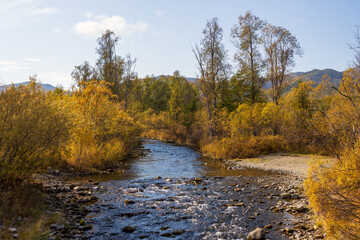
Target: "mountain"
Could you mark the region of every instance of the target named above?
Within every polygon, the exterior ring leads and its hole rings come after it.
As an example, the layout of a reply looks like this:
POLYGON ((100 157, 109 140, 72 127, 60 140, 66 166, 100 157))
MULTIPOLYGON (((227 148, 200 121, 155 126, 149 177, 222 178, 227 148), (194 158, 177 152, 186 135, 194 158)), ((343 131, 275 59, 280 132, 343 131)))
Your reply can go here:
POLYGON ((331 78, 330 82, 336 85, 338 85, 341 80, 343 76, 343 72, 339 72, 335 70, 331 69, 325 69, 321 70, 317 69, 313 69, 313 70, 306 72, 300 72, 290 73, 290 77, 291 79, 287 88, 287 90, 288 90, 296 86, 298 86, 299 82, 303 82, 307 80, 313 81, 315 83, 314 86, 316 86, 322 82, 322 78, 325 74, 326 75, 331 78))
MULTIPOLYGON (((49 84, 37 83, 40 85, 41 85, 42 88, 47 91, 50 91, 55 89, 55 87, 49 84)), ((27 82, 17 83, 13 84, 17 87, 21 85, 26 85, 30 82, 29 81, 25 81, 27 82)), ((7 84, 9 85, 4 85, 1 87, 5 88, 11 86, 11 84, 7 84)))
MULTIPOLYGON (((185 79, 189 82, 196 82, 198 79, 197 78, 189 77, 185 77, 185 79)), ((169 77, 172 75, 158 75, 160 76, 156 76, 153 78, 158 79, 161 77, 169 77)))

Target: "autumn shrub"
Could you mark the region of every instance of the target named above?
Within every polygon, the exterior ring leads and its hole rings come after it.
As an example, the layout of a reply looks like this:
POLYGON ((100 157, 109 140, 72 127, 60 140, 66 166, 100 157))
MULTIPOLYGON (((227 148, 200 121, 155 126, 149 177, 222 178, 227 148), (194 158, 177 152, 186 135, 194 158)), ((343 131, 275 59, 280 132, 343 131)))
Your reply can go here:
POLYGON ((360 182, 359 178, 360 174, 360 147, 358 141, 356 148, 344 152, 339 160, 323 160, 317 159, 312 164, 308 178, 305 182, 306 190, 312 208, 317 216, 319 216, 329 236, 334 239, 360 239, 360 182))
POLYGON ((82 84, 84 86, 76 90, 73 95, 62 101, 67 105, 68 115, 72 120, 72 125, 70 131, 70 139, 65 148, 64 153, 68 163, 79 169, 88 170, 95 168, 106 168, 115 166, 128 155, 131 153, 136 145, 136 138, 139 134, 139 130, 134 121, 126 112, 122 110, 120 104, 116 101, 116 97, 112 94, 108 83, 101 81, 93 81, 82 84))
POLYGON ((26 86, 21 86, 17 87, 13 85, 0 92, 0 186, 4 187, 21 183, 25 180, 29 179, 33 173, 48 165, 50 160, 58 158, 62 144, 68 133, 68 122, 63 112, 59 111, 55 105, 47 98, 46 94, 37 83, 33 80, 26 86))
POLYGON ((187 128, 179 122, 173 121, 170 118, 170 112, 162 112, 157 114, 150 109, 138 115, 138 121, 140 121, 142 126, 142 132, 141 137, 148 139, 157 139, 159 140, 179 143, 185 143, 187 135, 187 128))
POLYGON ((202 147, 201 150, 204 154, 204 155, 209 156, 214 158, 223 159, 242 158, 253 157, 257 156, 261 154, 265 154, 274 153, 287 150, 288 147, 286 141, 283 137, 279 136, 263 136, 259 137, 249 137, 227 138, 222 138, 224 139, 214 141, 202 147))
POLYGON ((311 207, 322 222, 328 235, 332 239, 360 239, 360 158, 360 91, 359 87, 360 81, 360 75, 358 69, 350 69, 344 73, 340 86, 336 89, 337 93, 331 100, 331 106, 327 113, 327 119, 330 134, 338 140, 330 143, 332 151, 338 157, 334 160, 317 160, 313 162, 309 172, 308 178, 305 183, 307 193, 309 197, 311 207))

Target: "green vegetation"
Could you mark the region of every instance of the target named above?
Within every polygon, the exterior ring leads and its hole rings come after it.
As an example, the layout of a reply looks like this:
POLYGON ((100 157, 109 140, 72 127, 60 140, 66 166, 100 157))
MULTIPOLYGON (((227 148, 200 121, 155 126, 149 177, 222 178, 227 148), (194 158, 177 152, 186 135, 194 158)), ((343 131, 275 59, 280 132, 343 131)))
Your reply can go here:
POLYGON ((302 54, 302 50, 296 38, 287 30, 278 26, 274 26, 247 12, 230 31, 237 49, 235 73, 231 73, 226 49, 222 42, 223 32, 216 17, 208 22, 203 31, 203 39, 193 49, 199 71, 198 82, 190 82, 177 71, 171 76, 138 78, 134 68, 136 59, 116 55, 116 45, 120 38, 108 29, 98 40, 99 46, 96 51, 99 57, 94 67, 86 61, 74 69, 72 76, 77 86, 67 93, 61 89, 45 92, 33 77, 27 86, 10 86, 0 92, 0 188, 3 193, 13 193, 0 196, 0 222, 13 223, 12 216, 31 216, 35 207, 24 206, 20 196, 26 196, 27 205, 37 200, 31 200, 34 194, 23 194, 34 173, 44 171, 46 167, 71 168, 84 172, 117 167, 121 161, 130 155, 138 145, 138 137, 157 139, 187 144, 197 148, 206 155, 216 158, 241 158, 282 151, 335 155, 338 159, 334 162, 319 160, 314 162, 306 186, 312 207, 322 220, 330 236, 339 239, 347 238, 354 239, 360 237, 359 174, 360 159, 359 146, 360 120, 359 92, 360 76, 358 69, 349 69, 344 75, 339 87, 332 85, 330 77, 323 76, 321 83, 306 80, 290 82, 288 74, 295 63, 294 56, 302 54), (270 88, 263 87, 267 81, 271 84, 270 88), (292 89, 286 88, 291 83, 292 89))

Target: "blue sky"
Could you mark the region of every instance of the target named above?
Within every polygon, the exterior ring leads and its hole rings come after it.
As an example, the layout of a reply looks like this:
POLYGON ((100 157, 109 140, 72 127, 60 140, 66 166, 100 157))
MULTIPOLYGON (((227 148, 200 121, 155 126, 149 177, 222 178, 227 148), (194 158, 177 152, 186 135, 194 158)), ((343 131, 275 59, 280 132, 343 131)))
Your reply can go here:
POLYGON ((347 45, 354 40, 355 25, 360 25, 360 1, 354 0, 300 0, 216 0, 134 0, 130 1, 116 0, 48 0, 0 0, 0 84, 16 83, 28 80, 29 75, 37 74, 40 81, 69 88, 73 83, 70 74, 74 67, 87 60, 94 64, 97 57, 95 51, 97 46, 96 39, 109 27, 122 38, 117 47, 118 54, 124 56, 128 53, 137 58, 136 69, 140 77, 147 75, 171 74, 178 69, 181 74, 190 77, 196 76, 197 72, 195 59, 190 47, 202 39, 202 30, 209 19, 217 16, 224 31, 223 43, 228 50, 230 62, 233 62, 233 56, 236 50, 233 46, 230 36, 230 29, 236 23, 238 15, 244 15, 249 9, 254 14, 272 24, 285 27, 296 36, 304 50, 303 58, 296 58, 296 65, 292 71, 308 71, 315 68, 321 69, 330 68, 340 71, 346 70, 353 54, 347 45))

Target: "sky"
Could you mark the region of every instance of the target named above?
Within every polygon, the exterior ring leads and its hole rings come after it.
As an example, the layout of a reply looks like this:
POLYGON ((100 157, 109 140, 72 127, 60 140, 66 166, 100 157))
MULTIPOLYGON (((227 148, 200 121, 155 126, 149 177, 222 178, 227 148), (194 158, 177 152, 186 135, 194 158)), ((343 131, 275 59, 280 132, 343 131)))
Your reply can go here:
POLYGON ((208 20, 217 17, 224 32, 223 42, 228 52, 230 62, 236 71, 236 63, 233 59, 236 49, 230 36, 231 28, 237 23, 237 18, 248 11, 271 24, 281 26, 289 30, 298 40, 304 51, 304 56, 295 58, 296 64, 292 71, 308 71, 315 68, 320 69, 331 68, 341 72, 347 69, 353 54, 347 45, 353 43, 356 25, 360 25, 360 1, 352 0, 220 0, 104 0, 0 0, 0 84, 17 83, 27 81, 30 75, 36 74, 40 82, 68 88, 74 83, 70 75, 75 66, 87 61, 94 65, 96 61, 97 38, 107 29, 111 29, 121 38, 117 46, 117 55, 124 56, 128 54, 137 59, 136 70, 139 76, 169 74, 177 70, 183 75, 189 77, 196 77, 198 73, 192 47, 202 39, 202 30, 208 20))

